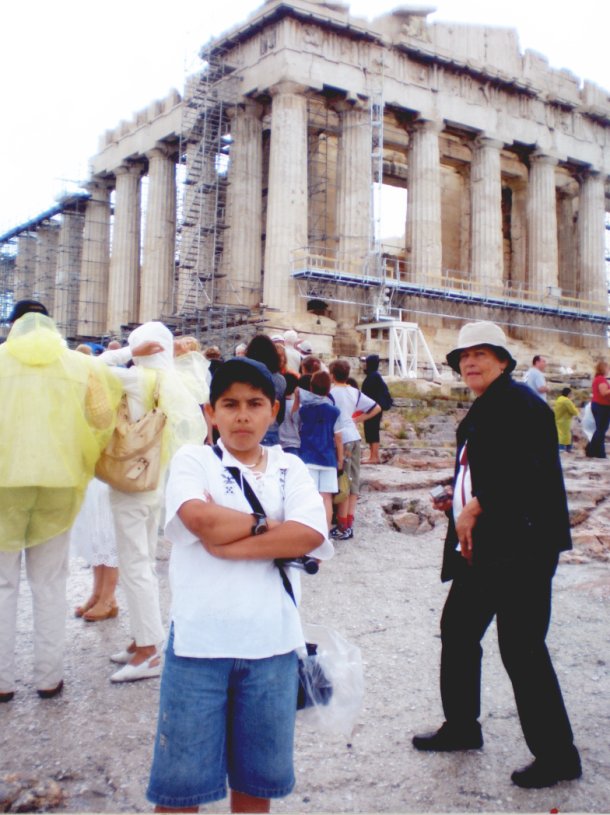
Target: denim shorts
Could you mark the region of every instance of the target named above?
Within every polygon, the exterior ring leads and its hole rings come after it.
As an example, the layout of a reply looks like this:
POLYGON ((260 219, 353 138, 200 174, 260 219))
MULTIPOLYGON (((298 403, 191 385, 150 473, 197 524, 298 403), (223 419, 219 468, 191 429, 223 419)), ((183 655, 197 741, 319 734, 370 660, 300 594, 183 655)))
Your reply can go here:
POLYGON ((173 626, 167 647, 161 684, 159 718, 147 798, 153 803, 174 808, 190 807, 222 799, 227 794, 227 779, 230 789, 255 797, 272 798, 287 796, 294 788, 293 749, 297 691, 297 657, 295 652, 262 659, 190 658, 175 656, 173 649, 173 626))

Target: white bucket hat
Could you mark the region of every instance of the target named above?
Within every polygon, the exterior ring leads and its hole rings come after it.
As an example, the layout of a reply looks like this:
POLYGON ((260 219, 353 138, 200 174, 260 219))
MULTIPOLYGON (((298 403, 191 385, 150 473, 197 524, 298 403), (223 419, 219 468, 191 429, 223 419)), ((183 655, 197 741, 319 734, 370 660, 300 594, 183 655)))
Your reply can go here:
POLYGON ((486 321, 465 324, 461 329, 458 338, 457 347, 447 354, 446 359, 450 367, 460 374, 459 363, 460 353, 464 350, 477 346, 490 346, 494 351, 499 352, 502 358, 508 358, 508 364, 505 371, 511 373, 517 364, 507 347, 507 341, 504 331, 494 323, 486 321))

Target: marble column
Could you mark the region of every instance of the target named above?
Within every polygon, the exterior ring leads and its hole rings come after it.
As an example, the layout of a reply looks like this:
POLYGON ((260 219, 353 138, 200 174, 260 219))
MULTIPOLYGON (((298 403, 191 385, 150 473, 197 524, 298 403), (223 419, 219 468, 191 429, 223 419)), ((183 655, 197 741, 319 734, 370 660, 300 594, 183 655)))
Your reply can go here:
POLYGON ((475 141, 472 153, 470 188, 471 194, 471 276, 472 286, 475 293, 489 292, 498 295, 502 292, 503 273, 502 199, 500 153, 503 143, 487 137, 479 137, 475 141))
POLYGON ((141 323, 173 313, 173 295, 175 268, 176 200, 176 172, 174 158, 163 144, 146 153, 149 162, 148 177, 148 195, 147 199, 143 259, 140 278, 139 319, 141 323))
POLYGON ((339 108, 341 123, 341 137, 338 160, 337 230, 338 236, 338 259, 340 266, 350 273, 363 274, 366 270, 366 264, 372 239, 371 230, 372 225, 371 198, 372 174, 372 137, 370 112, 360 106, 354 106, 346 103, 339 108))
POLYGON ((78 333, 83 336, 102 336, 107 328, 110 239, 110 190, 108 184, 100 179, 91 182, 86 186, 92 197, 87 202, 83 232, 83 245, 81 263, 78 317, 78 333))
POLYGON ((524 182, 516 181, 511 185, 512 195, 511 218, 511 257, 510 280, 513 294, 520 297, 527 287, 527 188, 524 182))
POLYGON ((585 302, 584 307, 595 312, 608 312, 608 287, 606 277, 605 250, 605 211, 604 178, 599 172, 589 171, 581 181, 578 223, 578 232, 580 271, 580 288, 579 295, 585 302))
POLYGON ((14 277, 13 294, 14 301, 18 301, 22 299, 29 299, 33 296, 36 261, 36 237, 30 233, 23 233, 18 236, 17 252, 14 277))
POLYGON ((309 128, 308 145, 308 229, 311 252, 326 257, 335 257, 337 250, 336 228, 337 172, 338 153, 337 148, 337 136, 318 125, 315 129, 309 128))
POLYGON ((50 315, 54 317, 55 299, 55 282, 59 228, 58 224, 52 221, 41 224, 37 230, 36 261, 33 297, 45 305, 50 315))
POLYGON ((528 188, 527 215, 528 227, 528 286, 530 298, 539 301, 549 297, 549 289, 558 287, 558 245, 555 170, 558 161, 551 156, 536 152, 531 155, 528 188))
POLYGON ((441 179, 439 145, 439 134, 442 127, 440 123, 427 120, 415 123, 410 133, 408 168, 408 195, 406 229, 406 245, 410 279, 417 282, 440 282, 442 258, 441 213, 441 179))
POLYGON ((562 291, 562 295, 568 297, 578 297, 578 261, 577 242, 575 224, 575 196, 570 184, 558 190, 557 203, 558 243, 558 284, 562 291))
POLYGON ((245 101, 229 111, 231 122, 231 140, 226 222, 228 226, 224 254, 224 268, 228 278, 242 294, 244 303, 251 307, 258 307, 262 298, 262 244, 261 240, 262 226, 262 106, 255 102, 245 101))
MULTIPOLYGON (((361 105, 344 101, 335 106, 340 118, 340 137, 338 153, 336 216, 337 244, 337 270, 348 275, 360 275, 370 272, 368 265, 372 240, 372 139, 371 111, 361 105)), ((357 310, 353 305, 336 303, 334 307, 334 316, 340 326, 354 326, 357 310)))
POLYGON ((110 333, 119 333, 121 325, 137 322, 138 318, 139 255, 140 251, 140 182, 141 170, 140 165, 122 165, 115 170, 116 184, 114 226, 109 273, 107 326, 110 333))
POLYGON ((293 252, 307 249, 308 244, 307 123, 307 100, 303 87, 289 82, 282 82, 270 89, 272 98, 271 134, 269 165, 263 300, 266 306, 286 313, 303 312, 305 307, 300 301, 294 280, 290 276, 293 252))
POLYGON ((80 268, 81 264, 83 233, 83 215, 77 212, 65 211, 62 216, 62 223, 59 235, 55 286, 56 290, 54 315, 56 324, 63 336, 72 337, 77 333, 77 322, 80 268))

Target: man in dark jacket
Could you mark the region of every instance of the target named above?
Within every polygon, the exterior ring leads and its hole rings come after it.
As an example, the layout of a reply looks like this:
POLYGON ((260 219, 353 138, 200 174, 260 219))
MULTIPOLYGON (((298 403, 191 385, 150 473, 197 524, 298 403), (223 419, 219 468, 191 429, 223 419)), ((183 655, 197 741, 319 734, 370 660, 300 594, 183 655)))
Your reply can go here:
POLYGON ((504 331, 490 322, 466 324, 460 332, 458 346, 447 357, 448 364, 462 376, 477 398, 457 431, 457 452, 453 496, 436 504, 450 515, 442 568, 442 580, 453 580, 442 616, 441 694, 446 721, 435 734, 414 737, 413 744, 418 750, 445 751, 481 748, 483 742, 480 723, 481 639, 495 615, 501 656, 512 683, 523 734, 536 761, 510 776, 516 785, 536 789, 581 776, 581 764, 555 672, 545 642, 551 611, 551 585, 560 552, 571 548, 568 508, 559 457, 553 412, 526 386, 513 381, 510 374, 516 363, 507 349, 504 331))

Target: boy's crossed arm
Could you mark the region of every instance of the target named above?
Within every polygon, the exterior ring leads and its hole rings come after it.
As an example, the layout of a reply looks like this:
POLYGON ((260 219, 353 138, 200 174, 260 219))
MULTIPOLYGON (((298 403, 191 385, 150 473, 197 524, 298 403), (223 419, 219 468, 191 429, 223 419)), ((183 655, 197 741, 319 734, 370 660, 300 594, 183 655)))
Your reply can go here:
POLYGON ((269 530, 265 534, 251 535, 255 517, 252 514, 220 506, 209 500, 192 499, 185 502, 178 511, 178 516, 189 531, 196 535, 206 550, 214 556, 225 559, 258 560, 301 557, 317 548, 324 541, 324 536, 313 528, 296 521, 279 521, 267 519, 269 530))

